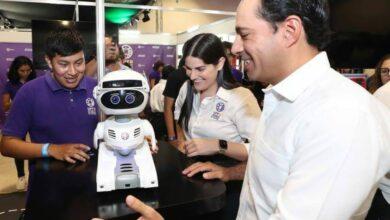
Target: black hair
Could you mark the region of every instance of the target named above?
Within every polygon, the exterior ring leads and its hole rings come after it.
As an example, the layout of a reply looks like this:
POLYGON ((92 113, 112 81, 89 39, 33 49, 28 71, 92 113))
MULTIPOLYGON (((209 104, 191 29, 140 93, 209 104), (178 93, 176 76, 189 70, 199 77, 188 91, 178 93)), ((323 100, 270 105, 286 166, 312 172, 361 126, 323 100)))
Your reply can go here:
POLYGON ((288 16, 295 15, 299 17, 302 21, 308 43, 313 46, 320 50, 323 50, 329 42, 330 38, 329 13, 329 5, 327 0, 261 0, 261 7, 258 7, 257 14, 260 18, 264 18, 266 21, 270 22, 276 33, 277 29, 278 29, 276 23, 284 21, 288 16))
POLYGON ((185 63, 185 58, 183 57, 182 56, 179 62, 178 67, 179 69, 184 67, 185 63))
POLYGON ((173 66, 169 65, 167 65, 163 67, 162 74, 162 79, 167 79, 170 74, 176 70, 173 66))
POLYGON ((153 70, 156 71, 160 68, 158 67, 164 67, 165 64, 160 60, 159 60, 153 64, 153 70))
POLYGON ((224 41, 222 42, 225 49, 227 49, 231 50, 232 46, 232 43, 227 41, 224 41))
MULTIPOLYGON (((224 66, 223 66, 222 70, 218 72, 217 78, 217 82, 218 88, 221 87, 228 90, 233 89, 239 86, 232 74, 229 62, 226 54, 225 49, 220 39, 216 35, 208 33, 197 35, 188 40, 183 47, 183 59, 189 56, 195 57, 200 59, 206 64, 210 64, 217 65, 221 57, 225 58, 224 66)), ((187 83, 187 91, 186 98, 181 109, 179 120, 179 124, 187 131, 190 117, 192 111, 193 99, 195 91, 192 84, 192 80, 187 83)))
POLYGON ((383 64, 386 60, 390 59, 390 54, 387 54, 381 58, 376 67, 374 75, 371 76, 368 81, 368 89, 370 93, 373 93, 382 86, 383 86, 383 84, 381 76, 381 71, 380 69, 383 64))
POLYGON ((9 80, 12 84, 16 84, 19 82, 20 78, 18 71, 19 68, 24 65, 27 65, 31 68, 31 72, 28 77, 26 81, 29 81, 36 78, 36 73, 32 62, 28 57, 24 56, 17 56, 13 61, 10 66, 7 76, 9 80))
POLYGON ((84 42, 82 37, 79 32, 72 28, 66 28, 62 27, 50 33, 46 39, 45 46, 45 52, 47 56, 51 59, 57 55, 64 56, 69 56, 77 53, 84 50, 84 42))
POLYGON ((105 36, 105 38, 107 38, 111 39, 111 42, 116 44, 117 46, 119 44, 119 40, 117 34, 110 34, 106 33, 105 36))

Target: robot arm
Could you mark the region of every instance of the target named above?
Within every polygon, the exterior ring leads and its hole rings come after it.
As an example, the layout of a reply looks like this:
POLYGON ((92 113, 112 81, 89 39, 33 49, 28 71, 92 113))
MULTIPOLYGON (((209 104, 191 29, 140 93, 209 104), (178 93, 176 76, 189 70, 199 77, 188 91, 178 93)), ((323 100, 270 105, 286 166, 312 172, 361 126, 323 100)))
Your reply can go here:
POLYGON ((104 133, 104 123, 100 122, 99 122, 94 132, 94 148, 97 149, 98 149, 98 141, 99 139, 103 139, 104 133))
POLYGON ((152 150, 155 152, 157 152, 158 148, 156 144, 156 140, 154 130, 152 126, 149 121, 145 120, 141 120, 143 121, 142 125, 143 127, 143 131, 145 136, 150 136, 152 141, 152 150))

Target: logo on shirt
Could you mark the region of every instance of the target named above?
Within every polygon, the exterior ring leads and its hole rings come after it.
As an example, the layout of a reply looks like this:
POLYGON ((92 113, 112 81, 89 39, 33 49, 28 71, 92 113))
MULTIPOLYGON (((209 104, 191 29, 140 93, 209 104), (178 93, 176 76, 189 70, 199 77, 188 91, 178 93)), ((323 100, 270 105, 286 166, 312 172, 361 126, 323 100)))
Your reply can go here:
POLYGON ((130 59, 133 55, 133 50, 131 46, 129 45, 122 45, 122 49, 125 55, 125 59, 130 59))
POLYGON ((86 101, 87 106, 90 107, 94 107, 95 103, 93 99, 91 98, 87 98, 86 101))
POLYGON ((87 106, 88 115, 96 115, 96 113, 95 102, 93 98, 87 98, 86 100, 86 104, 88 107, 87 106))
POLYGON ((212 119, 219 120, 219 119, 221 116, 222 115, 218 112, 213 112, 213 114, 211 116, 212 119))
POLYGON ((219 112, 225 111, 224 110, 225 108, 225 104, 221 102, 220 102, 216 104, 216 111, 219 112))

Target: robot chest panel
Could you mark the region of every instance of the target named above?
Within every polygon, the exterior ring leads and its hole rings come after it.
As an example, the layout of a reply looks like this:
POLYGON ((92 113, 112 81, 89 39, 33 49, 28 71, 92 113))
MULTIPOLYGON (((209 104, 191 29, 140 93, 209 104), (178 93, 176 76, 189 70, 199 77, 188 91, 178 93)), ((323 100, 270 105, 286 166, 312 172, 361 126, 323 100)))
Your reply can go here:
POLYGON ((119 126, 121 127, 112 128, 108 128, 107 130, 107 134, 108 138, 114 141, 129 142, 137 142, 141 141, 142 142, 144 138, 141 126, 119 126))

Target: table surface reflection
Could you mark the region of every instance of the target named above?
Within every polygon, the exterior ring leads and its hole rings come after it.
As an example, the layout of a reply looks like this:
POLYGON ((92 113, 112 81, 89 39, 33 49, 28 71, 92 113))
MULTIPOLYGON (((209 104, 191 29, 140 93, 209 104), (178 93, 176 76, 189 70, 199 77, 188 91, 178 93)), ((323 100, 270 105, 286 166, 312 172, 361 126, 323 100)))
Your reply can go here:
POLYGON ((156 209, 166 217, 182 217, 190 215, 204 214, 219 210, 225 205, 225 192, 226 188, 223 182, 217 180, 209 181, 197 178, 189 178, 181 174, 182 170, 193 162, 167 143, 159 142, 160 150, 154 157, 159 183, 159 188, 118 190, 110 192, 96 192, 96 178, 97 156, 95 155, 87 163, 68 164, 64 162, 48 159, 36 160, 34 173, 30 177, 30 188, 27 198, 25 219, 89 219, 96 217, 107 219, 135 219, 139 216, 127 208, 124 202, 127 195, 132 194, 156 209))

